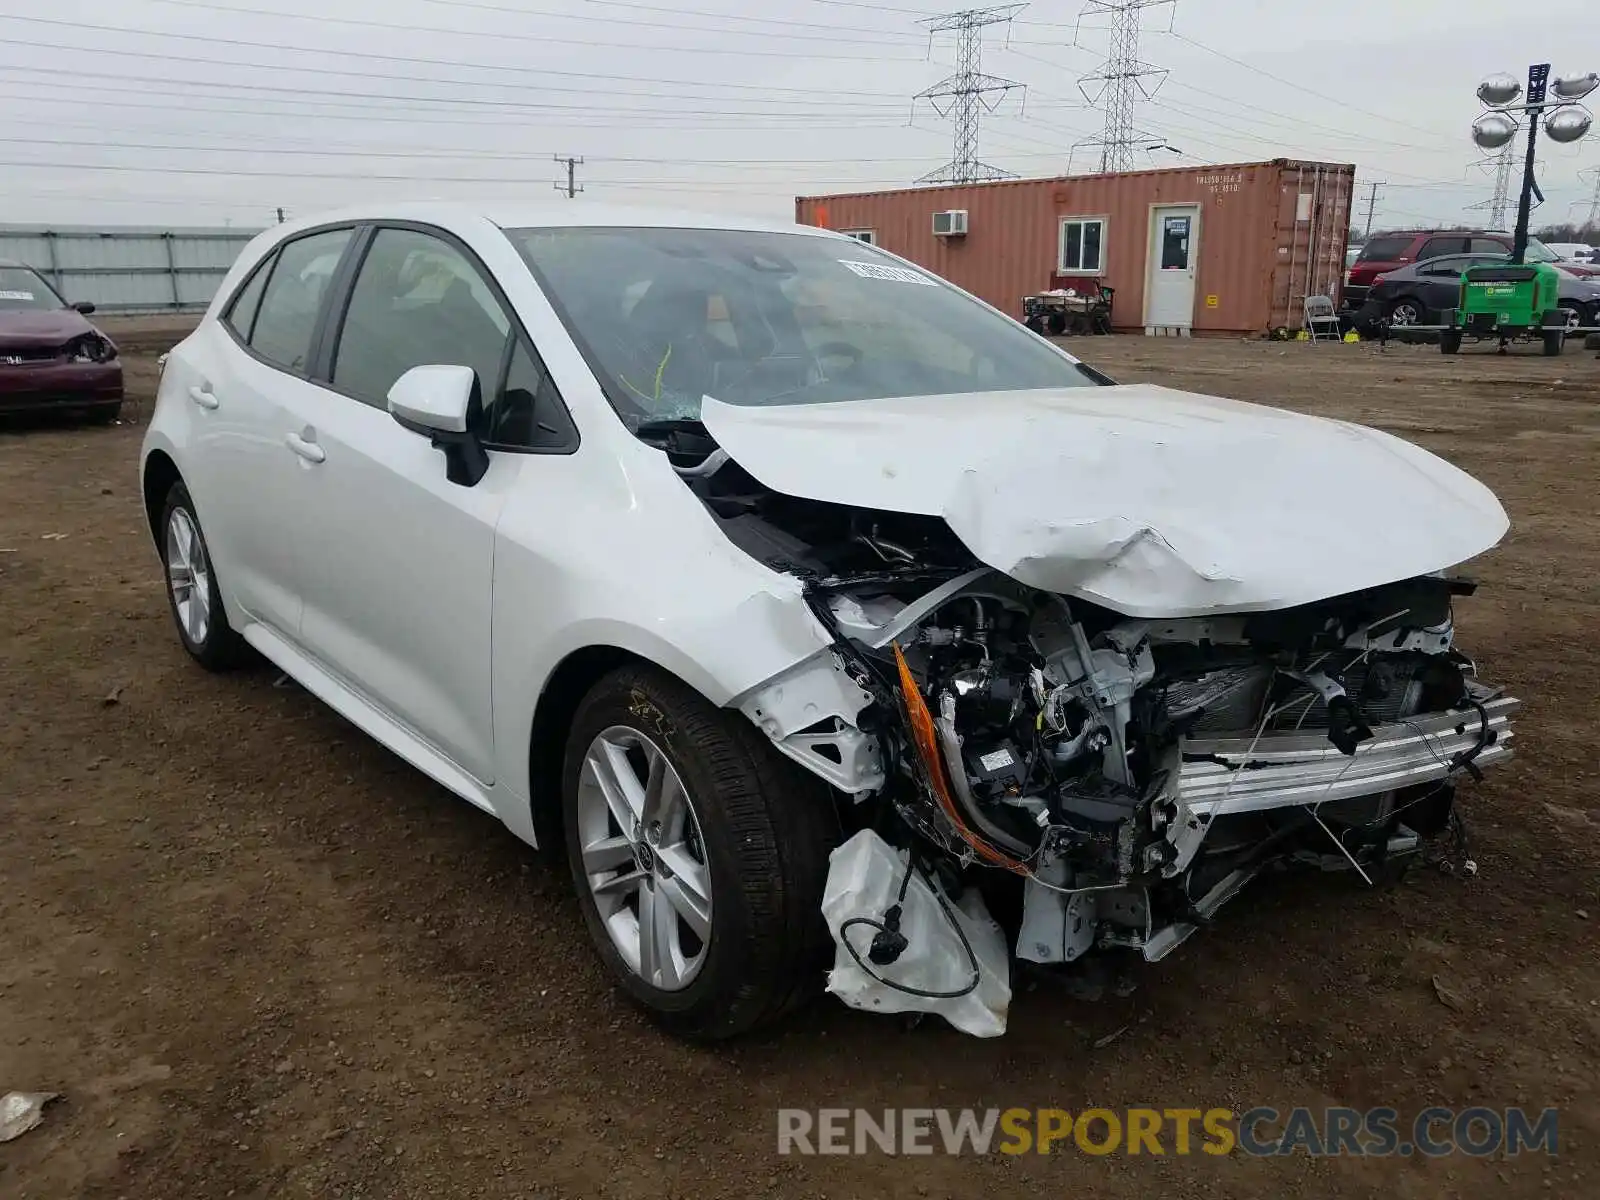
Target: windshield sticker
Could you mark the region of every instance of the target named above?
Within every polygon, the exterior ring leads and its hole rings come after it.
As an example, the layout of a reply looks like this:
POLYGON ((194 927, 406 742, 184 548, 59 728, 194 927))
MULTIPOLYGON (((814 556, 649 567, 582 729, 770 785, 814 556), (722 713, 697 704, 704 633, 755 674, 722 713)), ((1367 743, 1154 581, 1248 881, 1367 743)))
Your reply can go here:
POLYGON ((907 268, 848 260, 838 260, 841 264, 858 276, 865 278, 917 284, 937 287, 937 282, 917 271, 907 268))
POLYGON ((32 291, 12 290, 0 290, 0 300, 31 301, 35 299, 35 295, 32 291))

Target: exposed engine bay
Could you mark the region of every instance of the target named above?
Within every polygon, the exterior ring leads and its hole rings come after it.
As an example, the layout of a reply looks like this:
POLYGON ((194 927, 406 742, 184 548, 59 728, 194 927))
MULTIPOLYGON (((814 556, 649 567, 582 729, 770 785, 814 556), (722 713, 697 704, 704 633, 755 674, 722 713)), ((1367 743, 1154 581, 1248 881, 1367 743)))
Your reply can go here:
POLYGON ((830 987, 850 1004, 879 1011, 934 1011, 976 1035, 1002 1033, 1010 982, 993 983, 1001 928, 1013 958, 1050 966, 1076 963, 1094 951, 1124 949, 1155 962, 1187 938, 1259 873, 1298 867, 1355 873, 1369 884, 1394 875, 1440 839, 1465 837, 1455 806, 1455 783, 1511 756, 1513 699, 1479 680, 1473 662, 1454 646, 1453 601, 1472 592, 1471 582, 1436 573, 1284 610, 1169 619, 1131 618, 1093 603, 1032 588, 978 562, 940 518, 883 512, 785 496, 763 486, 707 440, 677 430, 663 447, 731 540, 755 558, 802 579, 811 608, 833 636, 838 663, 871 699, 851 728, 809 730, 820 745, 836 737, 830 781, 853 794, 861 831, 837 853, 825 911, 841 952, 830 987), (852 789, 848 776, 855 763, 875 785, 852 789), (887 886, 885 863, 903 872, 887 886), (877 877, 862 887, 864 863, 877 877))

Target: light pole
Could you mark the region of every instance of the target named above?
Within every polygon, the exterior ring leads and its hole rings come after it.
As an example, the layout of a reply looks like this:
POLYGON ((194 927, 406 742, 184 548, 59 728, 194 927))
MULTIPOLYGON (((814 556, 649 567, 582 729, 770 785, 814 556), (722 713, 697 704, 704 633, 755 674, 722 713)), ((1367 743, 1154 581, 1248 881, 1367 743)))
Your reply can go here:
POLYGON ((1527 142, 1511 262, 1519 265, 1525 262, 1533 198, 1538 190, 1534 175, 1538 130, 1542 124, 1551 140, 1564 144, 1576 142, 1588 133, 1593 117, 1580 102, 1600 87, 1600 74, 1568 75, 1550 79, 1550 63, 1530 66, 1525 97, 1523 85, 1509 74, 1493 75, 1481 82, 1476 92, 1485 109, 1472 126, 1472 139, 1482 150, 1499 152, 1513 141, 1520 127, 1516 114, 1526 114, 1527 142))

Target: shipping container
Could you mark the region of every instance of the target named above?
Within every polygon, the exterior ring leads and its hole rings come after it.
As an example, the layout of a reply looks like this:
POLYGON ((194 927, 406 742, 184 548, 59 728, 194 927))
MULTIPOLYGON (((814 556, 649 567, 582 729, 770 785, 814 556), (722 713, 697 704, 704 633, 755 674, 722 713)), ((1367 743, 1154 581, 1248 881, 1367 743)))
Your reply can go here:
POLYGON ((1355 167, 1346 164, 1276 161, 917 188, 883 192, 796 198, 796 221, 852 234, 923 266, 1020 319, 1023 297, 1055 289, 1113 288, 1113 325, 1121 330, 1188 335, 1255 335, 1302 328, 1305 297, 1325 295, 1337 301, 1343 276, 1355 167))

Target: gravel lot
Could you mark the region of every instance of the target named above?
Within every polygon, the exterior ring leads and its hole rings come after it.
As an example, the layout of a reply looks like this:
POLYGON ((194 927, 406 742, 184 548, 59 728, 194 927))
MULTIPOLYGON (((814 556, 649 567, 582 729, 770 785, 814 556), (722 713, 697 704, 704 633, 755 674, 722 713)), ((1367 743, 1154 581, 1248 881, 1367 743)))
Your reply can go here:
POLYGON ((62 1092, 40 1128, 0 1148, 0 1197, 183 1197, 964 1197, 1592 1196, 1600 1193, 1600 804, 1595 743, 1600 707, 1600 362, 1576 348, 1559 360, 1470 353, 1450 361, 1428 348, 1098 338, 1075 347, 1112 374, 1361 420, 1417 440, 1486 480, 1513 514, 1511 537, 1475 567, 1485 587, 1459 608, 1464 641, 1485 674, 1526 699, 1517 760, 1465 794, 1480 874, 1470 881, 1420 869, 1387 891, 1326 879, 1257 886, 1167 962, 1146 972, 1133 998, 1086 1005, 1047 987, 1019 994, 1007 1038, 981 1044, 929 1023, 911 1032, 824 1001, 773 1037, 707 1051, 666 1040, 611 991, 590 954, 565 875, 264 668, 213 678, 188 663, 173 634, 138 500, 135 464, 159 351, 173 340, 170 322, 113 327, 128 351, 131 399, 123 424, 102 429, 51 422, 0 426, 0 949, 0 1088, 62 1092), (781 1158, 774 1152, 777 1107, 998 1106, 1247 1108, 1257 1104, 1561 1107, 1561 1157, 1350 1160, 1183 1157, 781 1158))

